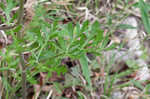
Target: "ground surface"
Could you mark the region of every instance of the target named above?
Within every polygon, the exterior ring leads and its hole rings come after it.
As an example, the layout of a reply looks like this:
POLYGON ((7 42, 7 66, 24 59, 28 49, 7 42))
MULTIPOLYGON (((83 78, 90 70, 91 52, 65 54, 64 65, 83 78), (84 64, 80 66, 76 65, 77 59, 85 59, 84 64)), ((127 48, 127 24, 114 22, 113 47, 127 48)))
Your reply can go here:
POLYGON ((150 75, 149 68, 150 46, 149 38, 150 30, 149 15, 150 5, 148 0, 80 0, 25 0, 24 3, 15 0, 0 0, 0 55, 0 99, 150 99, 150 75))

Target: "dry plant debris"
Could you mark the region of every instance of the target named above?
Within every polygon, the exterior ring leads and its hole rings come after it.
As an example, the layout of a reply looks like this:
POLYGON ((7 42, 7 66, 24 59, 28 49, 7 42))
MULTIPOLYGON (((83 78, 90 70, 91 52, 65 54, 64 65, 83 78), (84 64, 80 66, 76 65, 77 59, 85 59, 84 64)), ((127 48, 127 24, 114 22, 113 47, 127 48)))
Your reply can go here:
MULTIPOLYGON (((4 0, 0 0, 0 48, 1 52, 0 57, 0 99, 10 99, 14 98, 21 99, 150 99, 150 90, 149 79, 150 81, 149 60, 150 54, 146 54, 150 51, 149 39, 145 39, 150 35, 143 29, 142 16, 139 6, 139 1, 144 1, 147 5, 150 5, 148 1, 139 0, 26 0, 23 4, 22 17, 19 17, 21 21, 16 26, 17 20, 17 13, 20 8, 18 1, 14 0, 10 2, 4 0), (74 57, 72 53, 73 53, 80 49, 86 52, 84 57, 74 57), (83 34, 77 35, 77 41, 72 41, 74 40, 79 28, 84 28, 80 30, 83 34), (97 39, 97 42, 101 39, 100 36, 105 37, 96 45, 92 45, 97 39), (92 31, 100 33, 103 35, 92 35, 92 31), (69 30, 69 33, 74 33, 73 36, 70 34, 66 34, 69 30), (98 51, 98 47, 102 47, 102 49, 98 51), (53 52, 58 53, 55 57, 53 52), (17 47, 17 45, 21 45, 21 47, 17 47), (70 48, 72 52, 68 52, 70 48), (16 47, 11 45, 16 44, 16 47), (3 9, 5 6, 7 10, 3 9), (68 44, 67 47, 63 45, 68 44), (94 50, 89 50, 95 48, 94 50)), ((81 52, 77 52, 76 56, 80 56, 81 52)), ((147 7, 149 12, 150 8, 147 7)))

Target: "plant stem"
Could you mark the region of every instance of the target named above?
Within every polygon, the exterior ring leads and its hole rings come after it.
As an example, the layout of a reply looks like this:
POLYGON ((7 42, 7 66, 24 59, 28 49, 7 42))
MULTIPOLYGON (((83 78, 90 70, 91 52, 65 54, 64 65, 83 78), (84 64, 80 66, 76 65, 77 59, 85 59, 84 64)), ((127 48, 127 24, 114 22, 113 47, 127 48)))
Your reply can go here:
POLYGON ((27 99, 26 96, 27 96, 26 87, 26 66, 24 61, 25 59, 24 60, 24 55, 22 54, 20 54, 21 58, 20 56, 21 67, 22 71, 22 76, 21 74, 22 78, 22 93, 23 99, 27 99))
POLYGON ((24 0, 20 0, 19 12, 19 16, 16 24, 17 25, 21 24, 23 18, 24 10, 24 0))
MULTIPOLYGON (((22 51, 19 51, 20 61, 20 68, 22 72, 21 76, 22 78, 22 95, 23 99, 27 99, 26 83, 26 66, 24 56, 25 55, 21 53, 24 51, 20 50, 22 51)), ((11 29, 21 24, 22 22, 24 11, 24 0, 20 0, 19 10, 18 14, 19 12, 19 16, 17 22, 14 26, 8 26, 4 28, 2 28, 3 30, 6 29, 4 30, 9 29, 11 29)), ((22 32, 19 33, 18 31, 17 36, 18 39, 23 39, 22 35, 21 37, 22 33, 21 35, 22 32)), ((0 28, 1 29, 1 26, 0 28)))

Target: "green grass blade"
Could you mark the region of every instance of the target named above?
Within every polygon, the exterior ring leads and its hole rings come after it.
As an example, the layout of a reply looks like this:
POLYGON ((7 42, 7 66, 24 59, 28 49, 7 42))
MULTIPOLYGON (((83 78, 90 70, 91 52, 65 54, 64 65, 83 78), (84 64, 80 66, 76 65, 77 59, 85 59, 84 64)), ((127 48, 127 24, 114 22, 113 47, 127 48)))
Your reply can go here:
POLYGON ((143 0, 139 0, 139 4, 141 15, 142 20, 144 25, 144 27, 146 31, 146 32, 150 34, 150 24, 148 15, 148 11, 145 3, 143 0))
POLYGON ((144 90, 144 86, 141 84, 142 82, 134 80, 131 80, 131 81, 134 85, 135 86, 140 89, 142 90, 143 88, 144 90))
POLYGON ((79 60, 80 62, 83 74, 83 75, 88 83, 89 87, 91 87, 91 85, 90 72, 88 66, 88 62, 85 54, 81 56, 79 60))

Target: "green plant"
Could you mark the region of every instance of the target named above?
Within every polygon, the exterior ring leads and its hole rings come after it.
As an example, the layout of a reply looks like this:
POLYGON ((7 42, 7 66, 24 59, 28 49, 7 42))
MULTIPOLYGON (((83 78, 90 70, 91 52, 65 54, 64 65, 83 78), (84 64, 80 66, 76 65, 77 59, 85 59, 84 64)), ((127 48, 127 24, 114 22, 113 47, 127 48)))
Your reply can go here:
MULTIPOLYGON (((0 77, 2 78, 3 90, 3 97, 1 98, 7 99, 23 97, 23 99, 26 99, 27 90, 26 89, 34 85, 40 85, 41 88, 48 83, 52 83, 59 94, 64 89, 71 86, 76 87, 74 86, 78 85, 82 86, 85 92, 77 91, 78 97, 82 99, 86 97, 86 96, 91 98, 91 94, 86 94, 98 90, 93 83, 93 79, 91 75, 95 69, 101 70, 102 67, 105 70, 101 73, 104 73, 103 77, 106 78, 102 80, 105 82, 99 86, 103 86, 101 96, 99 97, 107 98, 111 97, 112 92, 114 88, 120 88, 131 85, 131 84, 141 89, 145 88, 141 83, 134 80, 132 80, 126 83, 118 85, 113 85, 118 81, 115 79, 119 79, 129 74, 133 73, 136 68, 132 67, 136 64, 132 61, 127 61, 127 65, 129 66, 129 69, 122 72, 117 72, 110 76, 110 71, 112 66, 115 62, 113 56, 107 65, 99 64, 95 58, 91 61, 87 56, 87 52, 95 56, 101 56, 103 51, 107 51, 115 48, 117 44, 113 44, 108 47, 107 46, 110 40, 111 35, 113 35, 114 31, 118 29, 133 29, 138 28, 125 24, 120 24, 130 13, 123 13, 133 5, 128 3, 132 0, 125 0, 125 4, 120 0, 115 1, 115 7, 112 8, 113 11, 108 13, 103 16, 99 10, 99 6, 101 6, 102 1, 96 0, 83 0, 79 1, 77 5, 83 5, 90 9, 92 13, 96 13, 94 17, 98 21, 93 21, 93 23, 89 21, 77 22, 73 19, 79 15, 74 8, 75 5, 61 6, 57 5, 57 2, 52 3, 49 7, 54 7, 54 9, 47 10, 42 3, 49 0, 40 1, 34 8, 34 16, 29 24, 26 25, 26 23, 23 19, 23 0, 18 1, 14 0, 6 0, 7 5, 6 8, 4 2, 0 3, 0 7, 3 11, 7 17, 0 16, 2 22, 7 25, 0 27, 0 30, 4 30, 6 34, 12 37, 12 43, 4 47, 0 53, 1 58, 0 63, 0 77), (57 72, 58 76, 64 75, 68 77, 68 79, 64 81, 64 85, 60 83, 51 81, 48 79, 52 76, 53 72, 57 72), (77 62, 76 66, 75 66, 70 69, 67 64, 63 64, 63 59, 65 59, 69 57, 71 61, 77 62), (17 6, 20 3, 20 6, 19 12, 15 13, 11 17, 11 9, 17 6), (46 76, 42 82, 40 78, 35 78, 41 73, 46 73, 46 76), (120 10, 115 13, 111 13, 117 8, 118 4, 122 4, 123 8, 119 8, 120 10), (68 15, 64 16, 60 16, 64 8, 68 10, 63 12, 68 15), (101 24, 98 19, 102 19, 100 18, 104 18, 105 22, 101 24), (69 16, 72 20, 68 22, 64 22, 69 16), (12 25, 13 22, 17 22, 15 23, 12 25), (81 75, 83 78, 81 79, 81 75)), ((149 5, 144 2, 140 0, 137 6, 140 7, 142 19, 144 24, 145 29, 149 34, 149 17, 148 13, 149 9, 149 5)), ((148 89, 150 85, 146 85, 145 90, 145 94, 149 93, 148 89)), ((101 62, 103 61, 103 57, 100 58, 101 62)), ((61 99, 66 98, 59 96, 61 99)), ((110 2, 105 5, 108 6, 110 2)))
MULTIPOLYGON (((12 76, 8 75, 9 76, 14 78, 11 79, 16 79, 15 83, 19 83, 14 87, 13 86, 9 80, 3 80, 6 81, 5 90, 10 90, 14 88, 17 90, 13 91, 13 92, 12 96, 21 86, 20 83, 22 82, 23 78, 28 82, 32 84, 34 84, 38 83, 34 77, 37 74, 41 72, 46 72, 51 75, 52 72, 57 72, 60 76, 61 72, 63 74, 67 72, 67 67, 61 64, 62 59, 69 57, 72 59, 80 60, 81 65, 83 73, 84 76, 87 81, 89 86, 93 85, 91 84, 89 72, 88 67, 88 62, 86 59, 86 53, 92 53, 96 55, 100 55, 101 51, 105 49, 108 41, 108 35, 104 36, 102 31, 104 30, 100 29, 100 23, 96 22, 92 24, 91 25, 89 21, 85 21, 82 25, 81 27, 79 23, 75 24, 74 26, 71 22, 67 24, 60 24, 56 21, 49 23, 44 20, 47 18, 52 18, 44 11, 42 6, 38 5, 35 9, 35 15, 32 21, 29 25, 29 26, 24 28, 20 25, 19 24, 16 28, 9 30, 5 31, 13 37, 13 43, 5 48, 7 52, 3 53, 1 51, 1 55, 3 58, 1 64, 4 63, 8 64, 6 65, 2 65, 1 69, 2 73, 6 71, 11 71, 12 76), (14 34, 20 32, 23 31, 22 34, 18 37, 19 36, 14 34), (23 63, 21 67, 19 66, 20 62, 23 63), (29 58, 25 59, 26 55, 29 58), (15 75, 13 71, 10 70, 15 70, 15 75), (23 54, 23 53, 27 53, 28 54, 23 54)), ((9 79, 3 75, 4 79, 9 79)), ((23 81, 23 85, 27 84, 23 81)), ((8 91, 7 94, 12 93, 8 91)), ((18 96, 20 96, 18 92, 18 96)))

